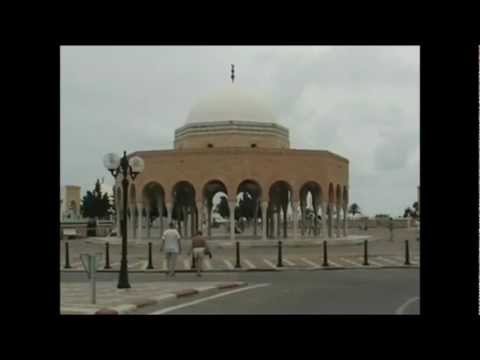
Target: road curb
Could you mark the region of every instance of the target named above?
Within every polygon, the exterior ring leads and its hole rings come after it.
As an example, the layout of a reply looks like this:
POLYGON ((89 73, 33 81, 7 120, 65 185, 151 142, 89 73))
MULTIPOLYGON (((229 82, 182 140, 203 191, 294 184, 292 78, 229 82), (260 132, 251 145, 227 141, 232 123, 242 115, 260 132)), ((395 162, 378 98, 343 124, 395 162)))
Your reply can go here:
MULTIPOLYGON (((292 267, 286 266, 271 268, 251 268, 229 269, 224 269, 204 270, 203 273, 226 273, 249 272, 265 272, 288 271, 301 271, 324 270, 344 270, 377 269, 397 269, 418 268, 421 266, 417 264, 413 265, 388 265, 378 266, 374 265, 362 266, 335 266, 301 267, 292 267)), ((167 271, 154 269, 152 270, 129 270, 129 273, 164 273, 167 271)), ((83 273, 86 271, 79 269, 60 269, 60 272, 67 273, 83 273)), ((97 273, 118 273, 120 270, 109 269, 107 270, 98 270, 97 273)), ((176 270, 176 273, 196 273, 196 270, 176 270)))
POLYGON ((195 295, 207 295, 227 289, 235 288, 245 286, 249 283, 245 282, 233 282, 231 283, 227 283, 214 286, 205 286, 196 288, 184 289, 161 295, 157 297, 136 300, 130 304, 123 304, 117 306, 102 308, 92 313, 95 315, 119 315, 131 313, 131 312, 146 306, 157 305, 165 305, 179 299, 195 295))

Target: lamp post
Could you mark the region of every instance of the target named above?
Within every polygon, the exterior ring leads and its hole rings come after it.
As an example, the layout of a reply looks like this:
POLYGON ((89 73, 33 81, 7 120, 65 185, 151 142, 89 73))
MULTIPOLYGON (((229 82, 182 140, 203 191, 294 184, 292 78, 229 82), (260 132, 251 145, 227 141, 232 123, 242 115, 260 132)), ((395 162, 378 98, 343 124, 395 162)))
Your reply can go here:
POLYGON ((103 161, 105 168, 109 170, 116 180, 119 175, 121 176, 121 180, 123 192, 123 214, 121 222, 122 242, 122 250, 121 263, 117 288, 122 289, 131 287, 128 280, 127 253, 127 204, 128 188, 129 182, 128 177, 130 176, 134 182, 136 176, 142 172, 144 168, 144 161, 138 156, 133 157, 128 160, 125 150, 122 159, 116 153, 110 153, 105 155, 103 161))

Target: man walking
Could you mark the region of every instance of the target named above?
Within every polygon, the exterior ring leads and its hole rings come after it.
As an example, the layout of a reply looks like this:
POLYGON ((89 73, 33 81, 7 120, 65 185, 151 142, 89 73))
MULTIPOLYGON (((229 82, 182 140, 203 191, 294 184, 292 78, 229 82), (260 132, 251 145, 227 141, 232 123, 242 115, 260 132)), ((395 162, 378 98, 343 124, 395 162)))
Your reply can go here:
POLYGON ((175 274, 175 269, 177 260, 177 256, 181 253, 181 247, 180 236, 179 232, 175 228, 174 222, 170 222, 169 227, 164 233, 162 237, 162 244, 160 250, 162 252, 165 250, 168 271, 165 275, 173 277, 175 274))
POLYGON ((197 271, 197 276, 201 276, 201 272, 203 267, 203 260, 205 253, 210 253, 206 240, 206 238, 202 235, 202 231, 198 231, 196 235, 192 239, 192 243, 191 248, 188 254, 189 255, 193 252, 193 258, 195 262, 195 267, 197 271))

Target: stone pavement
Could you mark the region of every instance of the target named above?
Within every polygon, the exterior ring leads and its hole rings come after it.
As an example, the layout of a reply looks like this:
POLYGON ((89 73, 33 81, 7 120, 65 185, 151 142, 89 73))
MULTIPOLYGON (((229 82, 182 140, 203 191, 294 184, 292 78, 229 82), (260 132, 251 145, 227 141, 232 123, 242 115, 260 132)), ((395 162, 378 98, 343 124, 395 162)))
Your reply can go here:
POLYGON ((162 304, 168 304, 176 302, 178 298, 200 294, 205 295, 227 289, 246 285, 246 282, 213 282, 209 281, 183 282, 174 281, 164 282, 165 281, 157 282, 135 283, 130 289, 117 289, 117 281, 98 281, 96 284, 96 304, 91 304, 91 288, 89 282, 61 282, 61 305, 60 314, 66 315, 117 314, 125 314, 142 307, 150 305, 162 304))

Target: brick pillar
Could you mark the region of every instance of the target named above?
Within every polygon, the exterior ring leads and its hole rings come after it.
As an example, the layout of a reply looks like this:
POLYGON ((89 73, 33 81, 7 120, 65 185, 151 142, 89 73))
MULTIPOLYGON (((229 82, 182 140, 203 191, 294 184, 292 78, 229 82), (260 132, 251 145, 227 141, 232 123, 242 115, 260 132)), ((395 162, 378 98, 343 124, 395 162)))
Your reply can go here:
POLYGON ((263 201, 261 204, 262 210, 262 240, 266 240, 267 238, 267 213, 268 203, 267 201, 263 201))
POLYGON ((138 217, 138 231, 137 229, 138 238, 141 239, 142 237, 142 220, 143 204, 141 203, 137 203, 138 217))
POLYGON ((293 240, 296 241, 298 236, 297 234, 298 224, 298 216, 297 209, 299 205, 299 201, 294 201, 293 204, 292 208, 293 222, 293 240))
POLYGON ((235 240, 235 217, 234 213, 236 205, 236 201, 229 201, 230 217, 230 241, 234 242, 235 240))

